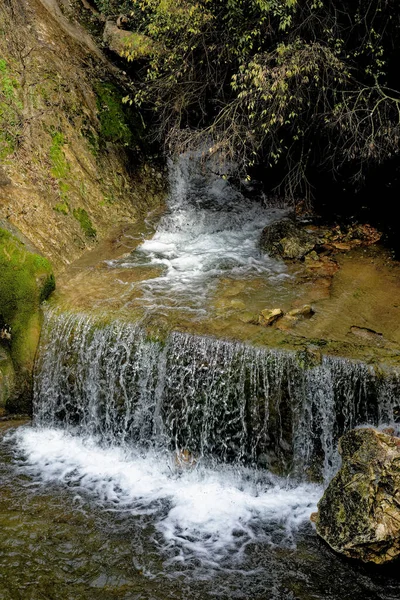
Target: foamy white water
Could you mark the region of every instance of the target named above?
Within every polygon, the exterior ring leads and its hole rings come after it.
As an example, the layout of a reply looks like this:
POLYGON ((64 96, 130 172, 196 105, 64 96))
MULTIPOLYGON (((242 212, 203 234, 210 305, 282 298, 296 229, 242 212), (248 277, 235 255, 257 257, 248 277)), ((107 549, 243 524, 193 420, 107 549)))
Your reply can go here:
POLYGON ((145 293, 145 299, 149 306, 161 304, 163 299, 180 300, 184 297, 189 297, 191 306, 201 307, 216 278, 221 275, 239 277, 263 275, 278 280, 287 276, 283 262, 272 259, 260 251, 259 242, 261 232, 266 225, 282 217, 287 211, 280 209, 264 208, 262 204, 248 200, 230 186, 223 178, 203 169, 189 154, 170 167, 170 191, 167 213, 163 216, 153 237, 141 244, 131 257, 106 263, 111 267, 116 266, 130 268, 141 265, 150 265, 162 267, 162 275, 139 284, 145 293))
POLYGON ((133 514, 153 514, 155 526, 164 541, 164 546, 175 549, 177 562, 194 556, 206 564, 217 566, 218 562, 229 554, 238 557, 251 540, 270 541, 271 527, 279 532, 280 538, 291 544, 293 534, 315 509, 322 492, 319 486, 308 484, 294 485, 280 478, 246 468, 223 465, 213 468, 198 463, 194 469, 181 472, 177 471, 173 455, 150 453, 142 454, 137 450, 118 447, 101 447, 93 439, 76 437, 61 430, 25 427, 18 429, 12 436, 18 450, 24 457, 23 470, 44 482, 67 483, 75 489, 88 492, 105 507, 129 511, 133 514))

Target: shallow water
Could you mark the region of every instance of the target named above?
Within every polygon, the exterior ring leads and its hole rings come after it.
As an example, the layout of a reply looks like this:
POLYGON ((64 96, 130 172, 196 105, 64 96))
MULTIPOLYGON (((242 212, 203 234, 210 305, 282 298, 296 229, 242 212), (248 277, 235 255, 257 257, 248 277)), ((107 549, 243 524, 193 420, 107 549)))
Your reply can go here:
POLYGON ((176 473, 170 457, 145 457, 135 453, 127 454, 120 449, 109 449, 75 439, 57 430, 37 430, 24 426, 0 439, 0 486, 0 600, 72 599, 136 599, 145 600, 229 598, 287 600, 319 599, 392 600, 400 596, 400 581, 395 568, 379 570, 348 562, 337 556, 318 539, 308 518, 320 490, 314 486, 291 486, 275 478, 261 477, 256 485, 247 479, 245 471, 237 472, 233 469, 201 466, 196 472, 176 473))

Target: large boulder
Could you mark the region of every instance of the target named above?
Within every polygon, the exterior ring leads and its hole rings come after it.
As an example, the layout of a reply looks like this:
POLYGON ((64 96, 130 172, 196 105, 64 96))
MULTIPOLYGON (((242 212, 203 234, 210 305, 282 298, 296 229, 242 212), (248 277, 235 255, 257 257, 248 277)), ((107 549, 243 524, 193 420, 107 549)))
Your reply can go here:
POLYGON ((363 428, 350 431, 341 438, 339 448, 342 458, 342 467, 330 483, 318 505, 318 512, 314 519, 318 534, 336 551, 348 557, 378 564, 386 563, 400 555, 400 439, 388 433, 384 433, 372 428, 363 428))
POLYGON ((318 240, 318 236, 314 232, 308 231, 303 226, 292 219, 287 218, 273 223, 272 223, 263 230, 260 241, 262 250, 273 256, 278 256, 287 259, 302 259, 309 253, 314 250, 318 240))

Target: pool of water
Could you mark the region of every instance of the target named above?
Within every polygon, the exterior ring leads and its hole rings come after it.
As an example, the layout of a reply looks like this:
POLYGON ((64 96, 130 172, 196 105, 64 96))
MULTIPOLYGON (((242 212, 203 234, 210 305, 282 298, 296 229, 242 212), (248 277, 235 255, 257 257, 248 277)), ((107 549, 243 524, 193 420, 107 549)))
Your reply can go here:
POLYGON ((248 470, 218 465, 199 465, 188 471, 178 470, 174 458, 112 448, 53 429, 41 430, 25 425, 16 429, 3 429, 0 439, 0 600, 61 599, 191 599, 224 598, 288 600, 305 599, 393 600, 400 597, 400 578, 397 567, 378 569, 350 562, 334 554, 317 536, 308 518, 321 492, 317 486, 299 485, 248 470))

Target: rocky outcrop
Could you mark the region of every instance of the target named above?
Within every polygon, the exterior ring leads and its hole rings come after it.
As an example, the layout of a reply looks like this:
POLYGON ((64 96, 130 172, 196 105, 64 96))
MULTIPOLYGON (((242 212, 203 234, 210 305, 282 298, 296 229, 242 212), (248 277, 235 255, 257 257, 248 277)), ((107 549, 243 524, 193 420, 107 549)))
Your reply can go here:
POLYGON ((348 557, 378 564, 382 564, 392 560, 400 555, 400 438, 394 437, 390 429, 387 433, 371 428, 363 428, 350 431, 341 438, 339 448, 342 458, 342 467, 330 483, 318 505, 318 513, 313 516, 318 534, 336 551, 348 557))
POLYGON ((8 84, 7 93, 0 87, 0 164, 0 220, 22 233, 39 252, 48 258, 57 272, 81 256, 84 251, 93 248, 113 231, 142 218, 142 214, 160 205, 164 198, 163 181, 155 176, 154 166, 144 165, 141 142, 142 130, 140 118, 122 100, 127 94, 124 76, 109 63, 88 33, 74 20, 68 20, 56 0, 11 0, 0 3, 0 30, 10 33, 0 37, 0 55, 4 63, 1 75, 8 84))

